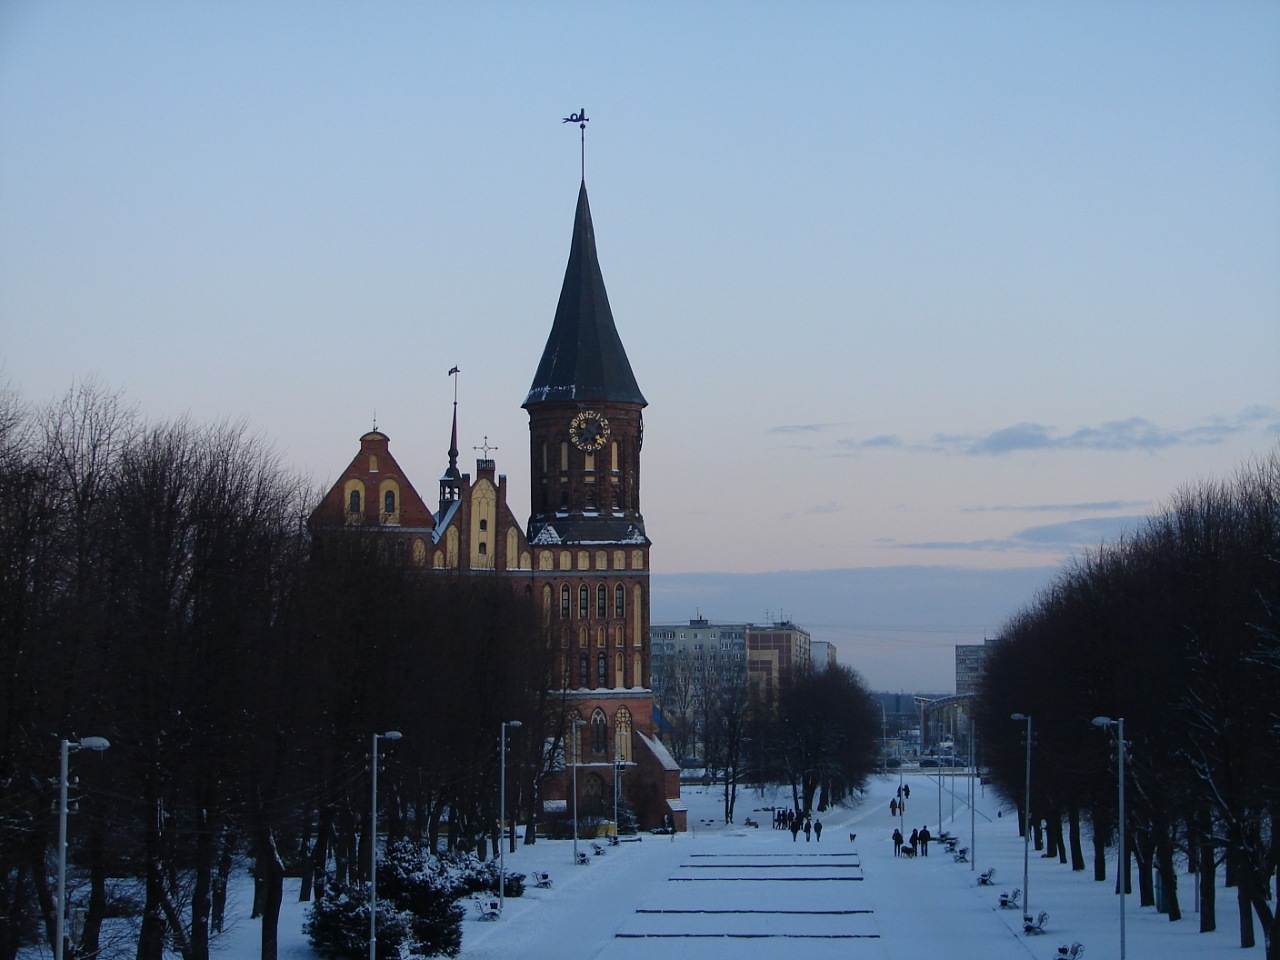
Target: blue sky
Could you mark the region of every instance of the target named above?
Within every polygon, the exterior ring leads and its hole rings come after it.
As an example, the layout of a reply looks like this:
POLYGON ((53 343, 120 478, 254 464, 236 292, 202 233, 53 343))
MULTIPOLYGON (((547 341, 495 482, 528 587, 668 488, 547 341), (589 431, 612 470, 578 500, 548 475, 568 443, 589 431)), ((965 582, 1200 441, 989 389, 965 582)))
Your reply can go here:
MULTIPOLYGON (((668 3, 88 3, 9 0, 0 9, 0 374, 31 400, 46 400, 88 375, 121 391, 151 418, 246 419, 319 485, 345 466, 374 418, 428 500, 448 449, 450 366, 459 365, 461 449, 494 443, 518 515, 527 512, 527 421, 520 407, 550 327, 568 248, 579 170, 578 128, 560 120, 583 107, 588 115, 586 171, 604 276, 621 335, 647 400, 643 500, 658 574, 924 567, 1049 569, 1136 521, 1184 484, 1225 474, 1280 441, 1280 9, 1274 2, 668 3)), ((782 604, 764 598, 758 610, 702 611, 726 619, 757 619, 782 604)))

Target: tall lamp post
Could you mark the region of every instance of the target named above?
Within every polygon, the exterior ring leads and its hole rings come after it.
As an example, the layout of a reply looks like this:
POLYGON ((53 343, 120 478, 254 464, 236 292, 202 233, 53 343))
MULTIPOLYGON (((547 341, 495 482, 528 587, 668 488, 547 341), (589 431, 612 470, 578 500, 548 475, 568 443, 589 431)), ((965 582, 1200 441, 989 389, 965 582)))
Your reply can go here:
POLYGON ((580 751, 580 737, 582 727, 586 726, 586 722, 580 719, 575 719, 570 726, 570 745, 573 754, 571 771, 572 779, 571 791, 572 795, 573 843, 573 856, 575 865, 579 865, 578 840, 578 812, 576 775, 580 751))
POLYGON ((1112 719, 1105 716, 1099 716, 1092 719, 1093 725, 1103 728, 1116 727, 1118 740, 1117 760, 1118 768, 1118 856, 1117 874, 1120 900, 1120 960, 1126 960, 1126 938, 1125 893, 1127 866, 1125 836, 1125 760, 1126 746, 1124 734, 1124 718, 1112 719))
POLYGON ((501 838, 499 842, 500 873, 499 894, 499 906, 500 914, 505 905, 505 867, 506 825, 507 809, 505 801, 507 728, 521 728, 522 722, 518 720, 514 720, 501 723, 500 776, 500 826, 501 838))
POLYGON ((1011 719, 1017 721, 1025 721, 1026 727, 1025 793, 1023 822, 1024 842, 1024 863, 1023 904, 1024 912, 1030 913, 1029 896, 1029 846, 1031 829, 1030 814, 1031 754, 1032 732, 1032 716, 1019 713, 1013 713, 1011 719))
POLYGON ((110 747, 109 740, 99 737, 85 737, 78 741, 61 740, 60 748, 58 868, 57 889, 57 914, 55 926, 55 960, 63 960, 65 945, 67 833, 69 755, 71 751, 85 750, 102 751, 110 747))
POLYGON ((371 766, 370 877, 370 915, 369 960, 376 960, 376 917, 377 905, 376 882, 377 852, 377 793, 378 771, 378 740, 396 741, 402 737, 401 731, 392 730, 384 733, 373 733, 372 738, 371 766))

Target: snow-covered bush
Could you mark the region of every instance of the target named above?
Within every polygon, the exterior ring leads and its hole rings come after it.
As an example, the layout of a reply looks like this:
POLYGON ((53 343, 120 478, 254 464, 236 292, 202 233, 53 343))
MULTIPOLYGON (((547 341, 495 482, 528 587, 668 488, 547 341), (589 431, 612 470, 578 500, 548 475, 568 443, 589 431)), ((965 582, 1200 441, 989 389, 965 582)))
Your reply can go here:
MULTIPOLYGON (((367 891, 364 887, 350 887, 331 882, 327 885, 325 894, 316 900, 310 910, 305 929, 309 941, 318 954, 326 960, 361 960, 368 956, 369 906, 367 891)), ((403 948, 411 937, 414 916, 397 905, 379 898, 377 914, 377 940, 376 957, 380 960, 401 960, 405 955, 403 948)))

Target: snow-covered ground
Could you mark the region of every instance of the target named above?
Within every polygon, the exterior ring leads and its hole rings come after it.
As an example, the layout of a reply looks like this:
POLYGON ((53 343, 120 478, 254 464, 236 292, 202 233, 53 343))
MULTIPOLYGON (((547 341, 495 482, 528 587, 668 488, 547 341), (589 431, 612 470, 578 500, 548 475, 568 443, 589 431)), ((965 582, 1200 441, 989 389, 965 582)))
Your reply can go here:
MULTIPOLYGON (((912 792, 905 819, 907 830, 927 824, 937 834, 941 793, 941 825, 977 852, 974 863, 958 863, 934 842, 927 857, 894 858, 890 836, 897 821, 887 808, 900 777, 876 779, 858 806, 827 811, 820 843, 771 829, 767 801, 750 790, 739 795, 736 827, 715 822, 722 801, 720 789, 685 788, 692 830, 673 839, 655 836, 609 848, 586 866, 573 866, 570 841, 541 841, 507 856, 507 868, 530 877, 525 896, 507 900, 504 917, 482 921, 470 910, 465 924, 462 960, 661 960, 694 954, 701 960, 803 957, 807 960, 1020 960, 1057 957, 1059 946, 1082 942, 1090 960, 1120 956, 1119 904, 1111 882, 1094 883, 1091 868, 1082 873, 1031 852, 1029 867, 1030 909, 1049 913, 1043 936, 1022 933, 1022 911, 998 908, 999 893, 1023 886, 1023 847, 1013 811, 987 790, 971 818, 965 777, 934 773, 905 773, 912 792), (551 889, 534 888, 531 875, 544 869, 554 878, 551 889), (989 867, 996 870, 994 886, 978 886, 976 877, 989 867), (740 826, 749 817, 762 823, 758 829, 740 826)), ((1184 875, 1179 897, 1186 918, 1176 923, 1127 897, 1127 956, 1139 960, 1242 960, 1263 955, 1261 943, 1246 954, 1238 947, 1234 891, 1219 891, 1217 933, 1199 934, 1191 877, 1184 875)), ((288 897, 280 927, 282 960, 316 960, 300 931, 306 906, 288 897)), ((242 919, 219 944, 219 956, 250 960, 257 955, 257 923, 242 919)))

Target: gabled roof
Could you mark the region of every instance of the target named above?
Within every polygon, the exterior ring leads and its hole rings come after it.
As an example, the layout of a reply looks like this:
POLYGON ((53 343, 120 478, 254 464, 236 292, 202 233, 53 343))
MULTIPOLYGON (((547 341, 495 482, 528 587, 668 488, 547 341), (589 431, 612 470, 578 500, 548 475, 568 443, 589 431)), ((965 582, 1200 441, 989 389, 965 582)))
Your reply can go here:
POLYGON ((584 180, 580 188, 570 253, 553 325, 524 407, 539 403, 571 401, 608 401, 645 404, 615 326, 598 261, 593 228, 584 180))

